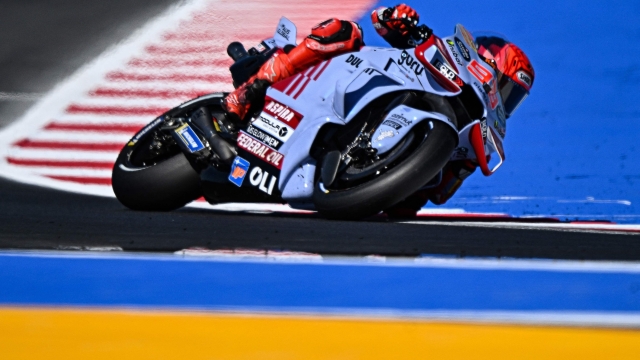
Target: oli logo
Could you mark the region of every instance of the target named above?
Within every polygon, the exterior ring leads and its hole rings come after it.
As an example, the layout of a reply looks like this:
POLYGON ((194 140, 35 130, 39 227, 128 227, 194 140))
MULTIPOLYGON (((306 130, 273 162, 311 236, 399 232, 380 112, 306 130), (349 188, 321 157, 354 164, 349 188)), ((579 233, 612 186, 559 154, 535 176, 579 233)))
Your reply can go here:
POLYGON ((272 195, 273 190, 275 186, 277 179, 274 175, 269 174, 268 172, 263 170, 259 167, 255 167, 250 173, 249 178, 251 185, 256 186, 262 191, 268 194, 268 195, 272 195))

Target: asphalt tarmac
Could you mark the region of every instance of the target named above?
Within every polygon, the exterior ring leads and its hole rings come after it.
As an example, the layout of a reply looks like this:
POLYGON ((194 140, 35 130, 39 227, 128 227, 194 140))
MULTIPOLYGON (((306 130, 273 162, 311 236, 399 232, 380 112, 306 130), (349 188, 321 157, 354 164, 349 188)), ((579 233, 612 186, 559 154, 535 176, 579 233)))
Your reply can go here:
POLYGON ((175 0, 120 0, 98 1, 64 0, 1 0, 0 5, 0 128, 12 122, 28 109, 45 93, 74 72, 81 66, 99 55, 113 45, 125 39, 150 19, 166 10, 175 0))
MULTIPOLYGON (((214 212, 206 210, 186 209, 168 213, 133 212, 124 208, 114 199, 78 195, 0 180, 0 249, 68 249, 72 247, 115 246, 134 251, 174 251, 191 247, 273 249, 339 255, 363 255, 416 256, 422 254, 434 254, 459 257, 509 257, 607 260, 640 260, 640 235, 578 233, 542 230, 529 230, 447 226, 435 224, 415 225, 394 223, 381 218, 358 222, 331 221, 315 217, 214 212)), ((5 0, 0 6, 0 127, 12 122, 31 106, 36 99, 82 65, 127 36, 150 18, 166 9, 174 1, 164 0, 114 0, 107 2, 84 2, 76 0, 37 1, 5 0)))

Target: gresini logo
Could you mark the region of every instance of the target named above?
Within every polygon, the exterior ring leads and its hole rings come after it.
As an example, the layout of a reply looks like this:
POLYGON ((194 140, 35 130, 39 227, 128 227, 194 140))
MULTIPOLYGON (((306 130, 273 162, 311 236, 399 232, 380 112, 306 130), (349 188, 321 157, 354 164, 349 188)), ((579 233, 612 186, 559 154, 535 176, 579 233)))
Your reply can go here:
POLYGON ((421 76, 424 71, 425 70, 423 66, 407 52, 403 51, 399 60, 398 61, 398 65, 406 66, 414 72, 416 76, 421 76))
POLYGON ((291 30, 290 30, 283 24, 277 29, 277 33, 283 37, 288 40, 290 40, 290 34, 291 30))

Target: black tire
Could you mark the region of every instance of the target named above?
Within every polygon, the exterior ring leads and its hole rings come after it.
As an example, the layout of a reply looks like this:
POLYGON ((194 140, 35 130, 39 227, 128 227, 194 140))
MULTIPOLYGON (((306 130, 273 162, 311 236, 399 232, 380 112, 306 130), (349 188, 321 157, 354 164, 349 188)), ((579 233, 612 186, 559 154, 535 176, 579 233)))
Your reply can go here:
POLYGON ((198 174, 193 168, 184 155, 180 153, 153 166, 142 168, 135 167, 128 163, 126 148, 119 155, 112 172, 112 188, 118 200, 124 205, 132 210, 151 211, 170 211, 180 208, 201 196, 202 191, 198 174))
POLYGON ((411 195, 437 174, 449 160, 458 142, 458 134, 451 126, 439 121, 433 121, 433 128, 421 144, 403 161, 389 171, 370 181, 349 189, 322 191, 317 183, 314 190, 314 201, 316 208, 323 216, 334 219, 354 220, 374 215, 411 195))

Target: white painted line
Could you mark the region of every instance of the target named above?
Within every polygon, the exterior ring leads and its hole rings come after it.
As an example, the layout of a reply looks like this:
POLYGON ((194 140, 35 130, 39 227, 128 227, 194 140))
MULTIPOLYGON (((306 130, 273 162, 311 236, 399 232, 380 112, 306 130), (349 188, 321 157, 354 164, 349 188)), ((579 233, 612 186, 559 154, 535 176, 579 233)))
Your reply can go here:
POLYGON ((43 96, 43 94, 37 93, 26 93, 6 92, 0 92, 0 101, 33 101, 41 99, 43 96))
POLYGON ((612 232, 617 234, 640 235, 640 225, 599 224, 592 224, 552 223, 535 223, 513 222, 477 222, 455 221, 403 221, 399 223, 421 225, 432 225, 455 226, 493 228, 515 229, 538 230, 550 230, 576 232, 590 232, 603 233, 612 232))

